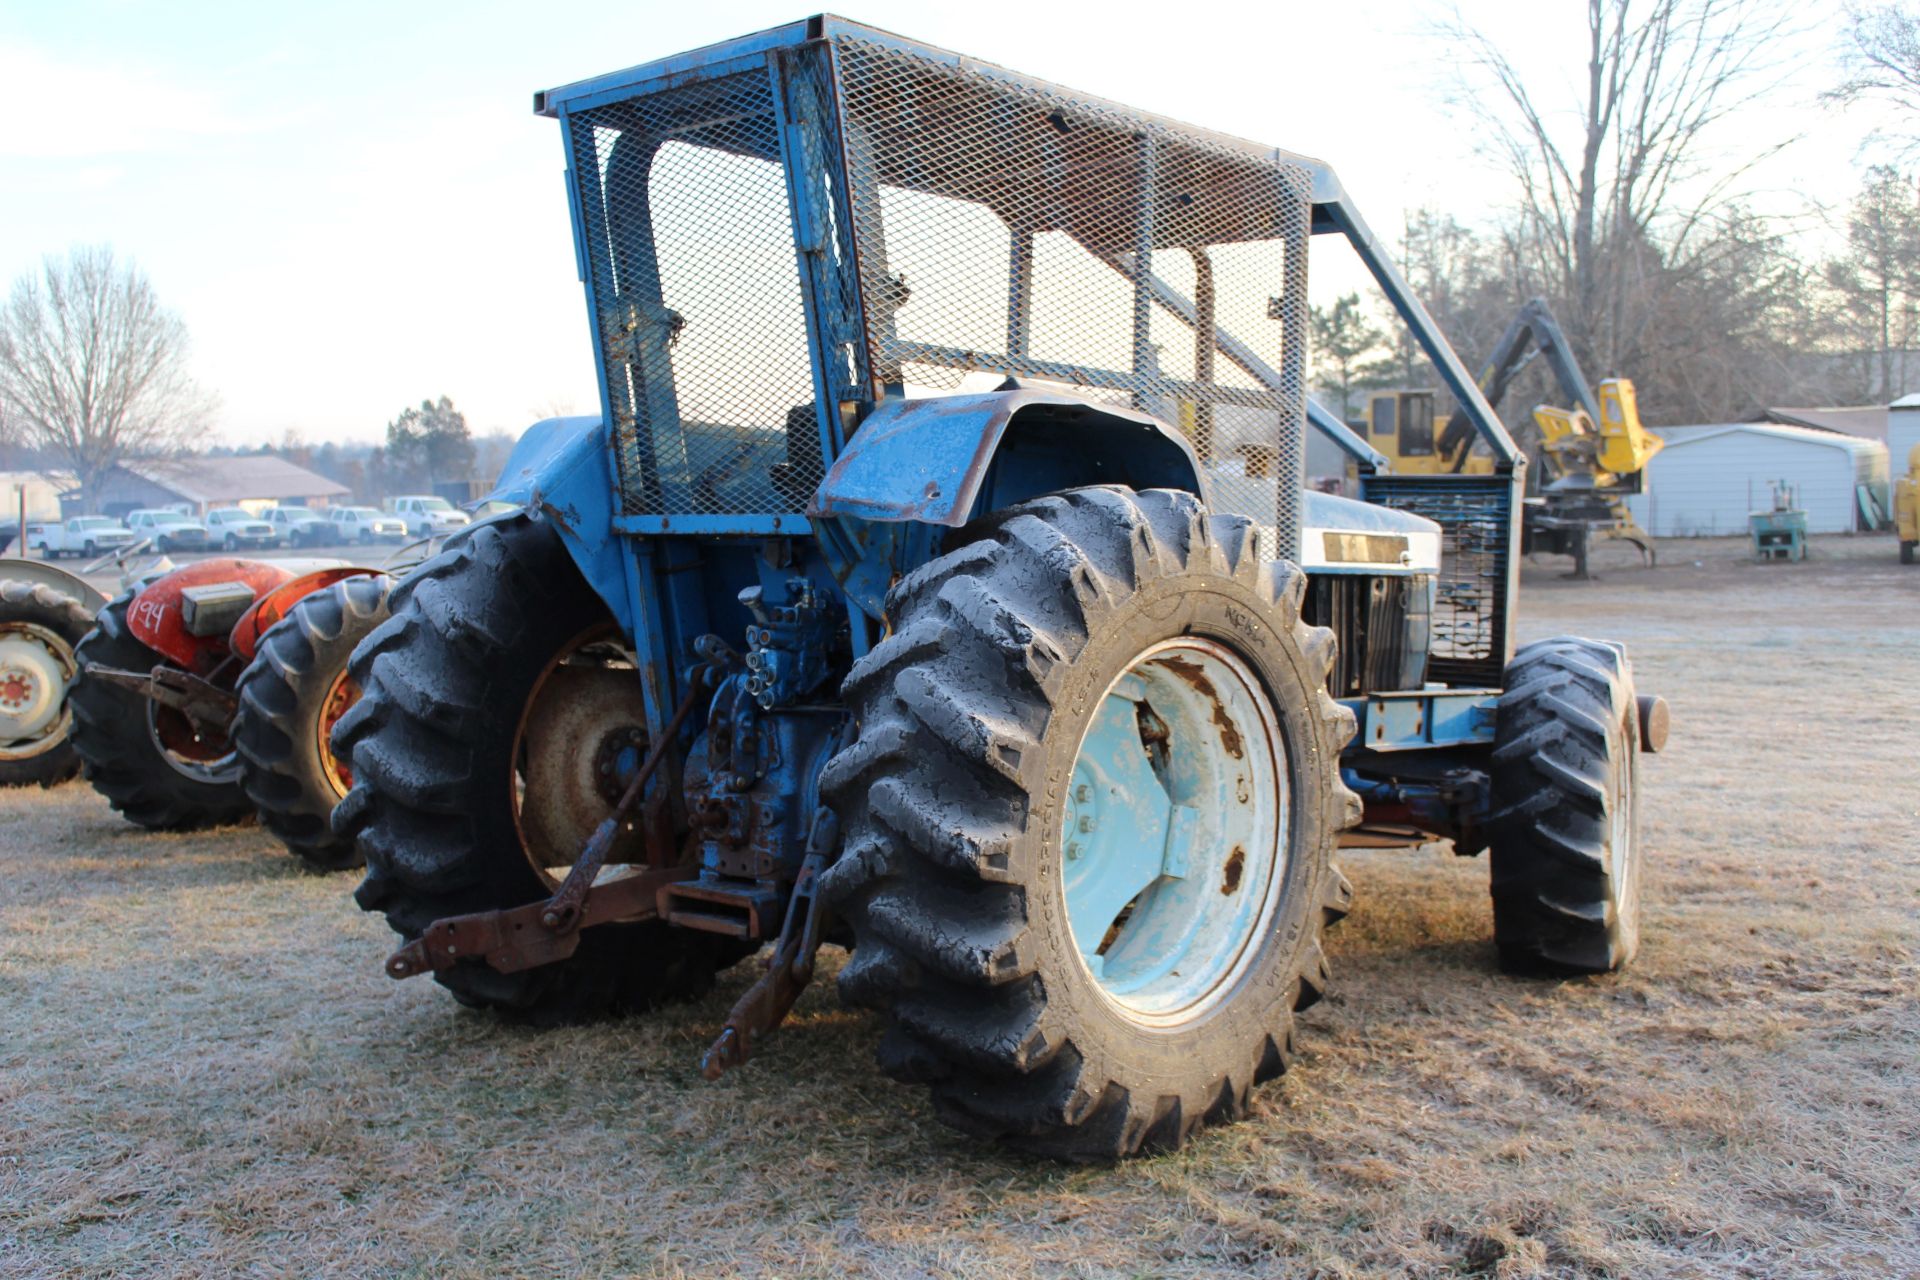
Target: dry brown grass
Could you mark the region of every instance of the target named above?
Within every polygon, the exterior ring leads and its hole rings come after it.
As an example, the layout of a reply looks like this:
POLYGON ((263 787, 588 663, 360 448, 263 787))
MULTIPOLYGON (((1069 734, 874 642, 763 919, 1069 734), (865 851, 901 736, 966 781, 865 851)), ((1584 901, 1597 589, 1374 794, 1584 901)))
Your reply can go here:
POLYGON ((1494 972, 1482 864, 1438 851, 1347 857, 1361 904, 1332 942, 1339 993, 1307 1018, 1299 1068, 1260 1094, 1250 1123, 1206 1134, 1184 1153, 1101 1170, 1019 1161, 953 1136, 870 1066, 871 1021, 839 1010, 822 983, 762 1058, 717 1086, 699 1081, 693 1063, 749 975, 736 971, 709 1000, 650 1019, 541 1035, 461 1011, 435 986, 384 979, 385 927, 344 900, 351 878, 306 878, 254 830, 159 838, 123 826, 85 786, 0 797, 7 890, 0 904, 0 1273, 23 1276, 588 1274, 810 1276, 1916 1275, 1920 1255, 1920 572, 1899 573, 1887 542, 1832 544, 1809 566, 1745 567, 1726 544, 1668 551, 1673 570, 1615 573, 1593 587, 1529 580, 1526 633, 1576 631, 1628 640, 1643 685, 1671 698, 1678 726, 1670 751, 1648 767, 1651 863, 1644 955, 1629 975, 1588 982, 1516 982, 1494 972))

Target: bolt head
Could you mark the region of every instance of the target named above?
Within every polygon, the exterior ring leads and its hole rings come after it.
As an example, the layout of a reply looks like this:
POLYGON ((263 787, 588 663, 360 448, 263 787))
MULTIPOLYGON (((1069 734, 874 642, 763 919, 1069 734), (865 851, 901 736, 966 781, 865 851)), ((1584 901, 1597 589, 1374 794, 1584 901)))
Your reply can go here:
POLYGON ((1081 783, 1076 786, 1074 795, 1077 802, 1082 803, 1089 803, 1092 798, 1092 787, 1086 783, 1081 783))
POLYGON ((1078 843, 1070 841, 1065 845, 1065 851, 1066 857, 1070 860, 1077 860, 1081 855, 1082 851, 1078 843))
POLYGON ((1078 830, 1084 833, 1090 833, 1095 830, 1095 818, 1091 815, 1081 815, 1078 821, 1078 830))

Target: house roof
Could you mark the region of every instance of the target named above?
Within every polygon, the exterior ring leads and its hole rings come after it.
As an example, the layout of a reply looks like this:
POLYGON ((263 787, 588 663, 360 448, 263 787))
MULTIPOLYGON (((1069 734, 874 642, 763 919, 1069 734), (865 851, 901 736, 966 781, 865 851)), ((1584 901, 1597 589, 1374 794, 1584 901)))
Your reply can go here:
POLYGON ((200 503, 327 498, 349 495, 349 488, 281 458, 270 455, 239 456, 129 461, 121 464, 126 471, 179 495, 184 500, 200 503))
POLYGON ((1763 422, 1748 423, 1710 424, 1675 429, 1684 433, 1664 437, 1668 451, 1731 434, 1750 434, 1815 444, 1855 454, 1868 450, 1885 448, 1884 443, 1834 430, 1763 422))
POLYGON ((1775 407, 1765 408, 1757 420, 1840 433, 1883 442, 1888 438, 1888 405, 1865 405, 1860 406, 1812 407, 1807 408, 1775 407))

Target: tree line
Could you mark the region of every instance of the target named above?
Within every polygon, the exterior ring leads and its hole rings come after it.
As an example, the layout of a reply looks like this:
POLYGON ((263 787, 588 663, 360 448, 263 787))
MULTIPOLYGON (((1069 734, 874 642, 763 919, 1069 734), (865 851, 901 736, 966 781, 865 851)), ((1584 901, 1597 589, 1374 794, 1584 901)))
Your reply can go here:
MULTIPOLYGON (((109 469, 125 460, 177 457, 207 447, 219 399, 195 382, 189 371, 191 347, 185 321, 161 303, 150 281, 137 265, 117 258, 110 246, 84 246, 44 260, 39 269, 18 279, 0 310, 0 449, 36 466, 70 472, 83 495, 94 492, 109 469)), ((307 445, 295 438, 250 450, 212 449, 212 453, 276 453, 344 484, 363 500, 496 474, 505 452, 492 440, 483 460, 464 416, 445 395, 404 409, 386 425, 384 446, 307 445)))
MULTIPOLYGON (((1549 301, 1588 377, 1633 377, 1643 414, 1652 423, 1718 422, 1744 419, 1765 406, 1883 403, 1915 389, 1907 380, 1920 375, 1920 187, 1911 168, 1914 136, 1877 138, 1884 160, 1866 169, 1845 209, 1761 213, 1747 183, 1792 140, 1755 138, 1740 125, 1810 38, 1796 8, 1751 0, 1587 0, 1581 47, 1549 68, 1522 67, 1482 31, 1456 17, 1442 32, 1461 55, 1449 99, 1509 181, 1506 208, 1485 225, 1468 226, 1441 209, 1413 210, 1399 236, 1399 260, 1410 284, 1470 367, 1477 369, 1522 302, 1537 295, 1549 301), (1581 71, 1576 110, 1549 110, 1544 82, 1576 65, 1581 71), (1809 257, 1802 247, 1823 222, 1833 223, 1835 250, 1809 257)), ((1356 415, 1368 390, 1432 384, 1424 359, 1356 292, 1312 312, 1315 389, 1340 413, 1356 415)), ((1874 100, 1896 121, 1920 121, 1920 10, 1903 3, 1852 10, 1845 26, 1844 79, 1823 95, 1834 105, 1874 100)), ((1514 392, 1561 398, 1541 370, 1514 392)))
MULTIPOLYGON (((1430 208, 1410 212, 1400 233, 1400 262, 1413 289, 1470 366, 1483 359, 1521 302, 1536 295, 1549 300, 1589 377, 1632 376, 1650 423, 1732 421, 1769 405, 1885 402, 1908 391, 1920 360, 1920 193, 1907 163, 1920 148, 1920 132, 1881 140, 1889 157, 1869 170, 1839 221, 1839 250, 1812 260, 1801 251, 1808 215, 1761 212, 1748 184, 1792 139, 1754 139, 1735 125, 1766 98, 1811 38, 1800 8, 1765 0, 1587 0, 1579 45, 1543 66, 1523 65, 1458 15, 1437 33, 1455 53, 1448 105, 1509 181, 1505 206, 1482 226, 1430 208), (1575 68, 1579 100, 1569 112, 1542 97, 1575 68)), ((106 248, 78 248, 17 280, 0 311, 0 444, 73 472, 85 490, 121 459, 175 454, 207 445, 218 400, 190 378, 187 326, 159 301, 144 273, 106 248)), ((488 474, 463 416, 445 396, 405 409, 388 423, 384 445, 360 454, 324 445, 311 456, 362 495, 488 474)), ((1311 312, 1315 389, 1348 417, 1368 390, 1433 381, 1407 336, 1356 292, 1311 312)), ((1850 10, 1842 79, 1825 93, 1834 106, 1873 102, 1899 122, 1920 119, 1920 0, 1850 10)), ((1548 390, 1522 382, 1515 395, 1548 390)))

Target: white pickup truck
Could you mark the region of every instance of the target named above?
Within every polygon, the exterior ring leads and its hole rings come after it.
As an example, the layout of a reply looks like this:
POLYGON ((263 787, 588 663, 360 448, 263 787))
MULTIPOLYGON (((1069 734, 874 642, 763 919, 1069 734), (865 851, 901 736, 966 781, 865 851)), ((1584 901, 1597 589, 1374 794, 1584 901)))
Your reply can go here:
POLYGON ((117 520, 100 516, 80 516, 63 521, 29 525, 27 542, 47 559, 57 559, 65 554, 91 559, 131 545, 138 537, 117 520))
POLYGON ((390 500, 388 505, 391 512, 405 522, 409 534, 416 537, 449 533, 468 524, 471 519, 444 498, 431 495, 403 495, 390 500))

